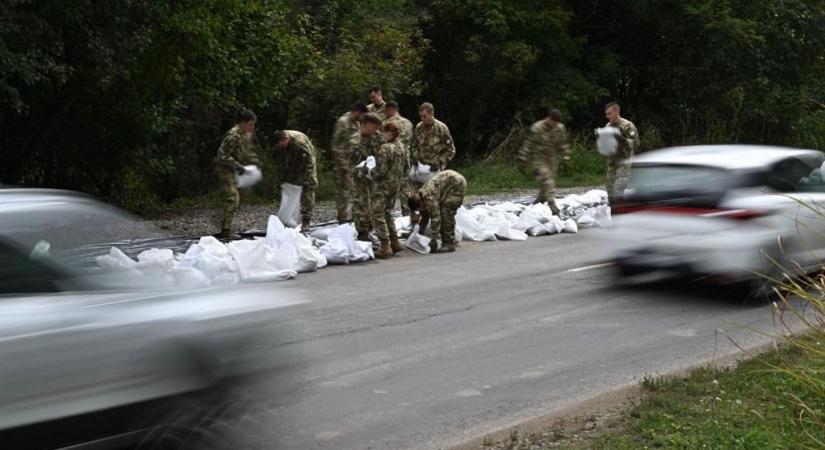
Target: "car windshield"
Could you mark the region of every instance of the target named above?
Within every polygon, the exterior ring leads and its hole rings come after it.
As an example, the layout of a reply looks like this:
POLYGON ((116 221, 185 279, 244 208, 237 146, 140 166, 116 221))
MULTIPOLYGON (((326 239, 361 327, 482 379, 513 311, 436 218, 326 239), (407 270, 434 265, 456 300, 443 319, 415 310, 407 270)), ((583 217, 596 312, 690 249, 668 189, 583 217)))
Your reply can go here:
POLYGON ((709 204, 718 200, 730 184, 730 175, 724 170, 710 167, 698 166, 663 165, 645 165, 633 167, 630 184, 625 196, 631 199, 649 201, 665 201, 669 203, 688 204, 709 204))

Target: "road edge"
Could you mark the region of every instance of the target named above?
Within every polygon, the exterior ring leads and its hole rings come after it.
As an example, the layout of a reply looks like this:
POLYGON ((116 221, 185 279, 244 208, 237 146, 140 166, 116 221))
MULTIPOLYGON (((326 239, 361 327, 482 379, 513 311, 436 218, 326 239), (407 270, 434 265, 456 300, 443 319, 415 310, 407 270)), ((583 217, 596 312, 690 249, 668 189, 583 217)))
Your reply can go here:
MULTIPOLYGON (((515 431, 518 435, 540 433, 552 428, 560 428, 565 424, 585 416, 598 415, 626 408, 644 397, 644 389, 639 382, 633 382, 572 403, 551 412, 523 420, 516 424, 494 429, 460 443, 438 448, 442 450, 478 450, 484 448, 484 443, 506 441, 515 431)), ((702 361, 661 374, 657 374, 656 378, 680 378, 699 368, 710 367, 719 369, 734 368, 743 362, 776 348, 777 340, 772 337, 770 340, 702 361)))

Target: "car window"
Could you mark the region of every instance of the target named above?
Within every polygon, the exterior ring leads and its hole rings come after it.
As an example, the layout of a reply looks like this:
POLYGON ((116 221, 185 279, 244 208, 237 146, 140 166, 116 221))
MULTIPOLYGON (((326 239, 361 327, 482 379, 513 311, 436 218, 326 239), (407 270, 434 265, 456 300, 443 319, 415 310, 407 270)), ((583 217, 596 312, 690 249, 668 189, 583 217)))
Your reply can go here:
POLYGON ((42 263, 23 254, 15 247, 0 239, 0 296, 9 294, 59 292, 57 282, 60 277, 58 273, 47 265, 42 263))
POLYGON ((809 174, 811 175, 813 168, 797 158, 788 158, 774 165, 767 178, 767 185, 778 192, 798 192, 804 185, 805 187, 801 190, 805 190, 810 182, 809 174))

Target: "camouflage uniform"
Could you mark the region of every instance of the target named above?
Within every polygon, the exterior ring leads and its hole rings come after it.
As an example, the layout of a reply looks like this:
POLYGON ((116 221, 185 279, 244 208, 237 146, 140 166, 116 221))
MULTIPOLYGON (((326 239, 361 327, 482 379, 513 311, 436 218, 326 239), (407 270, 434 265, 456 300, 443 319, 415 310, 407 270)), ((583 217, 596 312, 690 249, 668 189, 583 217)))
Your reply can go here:
POLYGON ((635 151, 639 145, 639 138, 637 128, 631 121, 621 118, 617 124, 609 123, 605 126, 618 128, 621 134, 617 137, 618 145, 616 154, 612 156, 608 157, 608 164, 606 180, 606 190, 611 198, 621 195, 629 182, 630 174, 630 168, 627 164, 623 164, 624 161, 633 157, 635 151))
POLYGON ((376 166, 373 170, 367 171, 366 167, 359 169, 357 176, 370 184, 370 217, 377 236, 380 240, 388 240, 392 236, 398 236, 391 213, 399 191, 400 184, 404 174, 406 152, 402 143, 397 139, 382 145, 375 154, 376 166))
POLYGON ((546 120, 541 120, 531 126, 518 156, 519 161, 527 163, 533 160, 536 180, 539 184, 539 191, 536 201, 540 203, 547 202, 554 212, 558 214, 558 209, 555 203, 555 180, 557 176, 560 157, 570 155, 570 150, 567 141, 567 134, 564 124, 558 123, 554 126, 550 126, 546 120))
POLYGON ((423 122, 419 122, 414 129, 412 147, 412 160, 418 162, 432 166, 438 170, 444 170, 455 155, 456 151, 450 132, 447 126, 442 122, 435 120, 434 124, 430 127, 426 126, 423 122))
POLYGON ((260 165, 256 149, 256 142, 244 136, 237 125, 228 131, 224 137, 214 160, 217 174, 221 185, 224 201, 224 205, 221 222, 221 229, 233 233, 233 223, 234 217, 239 207, 240 195, 236 183, 236 174, 239 167, 250 164, 260 165))
POLYGON ((279 189, 282 182, 302 186, 301 205, 302 224, 308 225, 311 221, 315 202, 315 192, 317 185, 316 162, 316 154, 314 146, 309 137, 299 131, 285 131, 290 140, 286 149, 275 152, 276 174, 276 188, 279 189))
POLYGON ((386 101, 380 105, 377 105, 374 103, 369 104, 367 107, 368 112, 374 113, 379 116, 382 121, 386 120, 386 111, 385 113, 386 105, 386 101))
POLYGON ((351 118, 350 113, 346 113, 337 120, 332 140, 332 151, 335 164, 335 172, 337 188, 336 196, 337 220, 340 222, 349 221, 349 216, 350 198, 352 190, 352 159, 350 153, 349 142, 353 135, 359 131, 359 123, 351 118))
POLYGON ((455 245, 455 219, 457 211, 463 202, 467 184, 465 178, 460 174, 452 170, 444 170, 434 175, 419 191, 422 203, 420 207, 422 218, 421 227, 425 227, 428 220, 430 228, 430 237, 435 240, 440 235, 443 245, 455 245))
POLYGON ((413 130, 413 123, 398 114, 390 118, 386 119, 384 122, 385 127, 389 123, 395 123, 399 128, 400 132, 397 139, 402 145, 405 152, 405 163, 399 192, 399 196, 402 212, 405 216, 409 214, 409 210, 407 203, 410 193, 410 181, 407 175, 410 170, 411 149, 413 130))
MULTIPOLYGON (((371 208, 370 203, 372 186, 367 178, 359 176, 359 169, 355 168, 353 174, 353 194, 352 203, 353 220, 359 233, 367 233, 372 227, 370 215, 371 208)), ((358 132, 350 139, 350 151, 353 166, 358 164, 369 156, 375 156, 383 143, 384 139, 381 133, 377 132, 369 137, 358 132)))

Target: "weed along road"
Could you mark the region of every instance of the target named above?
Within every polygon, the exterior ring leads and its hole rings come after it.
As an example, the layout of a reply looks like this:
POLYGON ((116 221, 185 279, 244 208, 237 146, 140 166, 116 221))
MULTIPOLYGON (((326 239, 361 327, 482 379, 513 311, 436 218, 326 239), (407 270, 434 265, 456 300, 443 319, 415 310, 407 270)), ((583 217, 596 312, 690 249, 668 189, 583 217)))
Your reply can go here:
POLYGON ((279 358, 280 373, 253 387, 254 395, 264 408, 254 408, 256 419, 263 423, 262 443, 290 449, 371 449, 444 448, 533 417, 541 416, 605 392, 638 382, 648 375, 665 374, 737 351, 723 331, 744 346, 755 346, 768 341, 753 330, 774 331, 770 307, 745 307, 713 289, 660 286, 619 289, 612 286, 609 268, 599 264, 600 244, 591 230, 577 235, 559 235, 520 242, 464 243, 457 253, 426 256, 407 253, 390 261, 340 267, 303 276, 285 287, 308 295, 310 303, 289 308, 275 325, 288 331, 289 339, 274 346, 273 357, 279 358))

